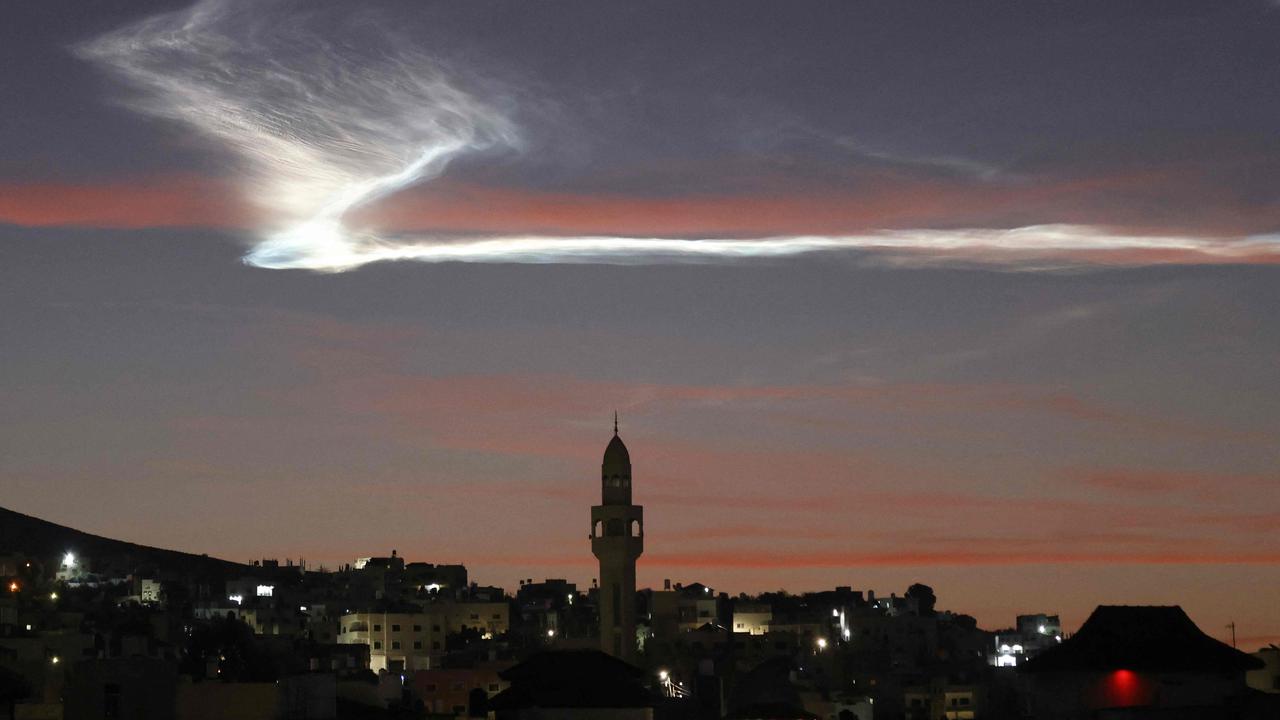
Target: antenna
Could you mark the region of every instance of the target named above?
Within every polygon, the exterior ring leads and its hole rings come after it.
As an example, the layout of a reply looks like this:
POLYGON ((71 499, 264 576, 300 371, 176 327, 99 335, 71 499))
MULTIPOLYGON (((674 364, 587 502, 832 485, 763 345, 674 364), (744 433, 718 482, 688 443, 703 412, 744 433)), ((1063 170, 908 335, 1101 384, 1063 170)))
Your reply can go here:
POLYGON ((616 437, 618 434, 618 414, 615 409, 614 418, 614 433, 616 437))

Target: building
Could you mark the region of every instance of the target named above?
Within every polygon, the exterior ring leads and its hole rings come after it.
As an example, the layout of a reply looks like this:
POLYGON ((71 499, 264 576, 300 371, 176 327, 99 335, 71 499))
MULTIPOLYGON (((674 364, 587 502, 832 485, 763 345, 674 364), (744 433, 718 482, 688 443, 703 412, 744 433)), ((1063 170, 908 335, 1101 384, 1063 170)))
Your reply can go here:
POLYGON ((437 660, 444 655, 446 633, 444 617, 439 614, 371 612, 356 612, 343 615, 340 620, 339 644, 364 644, 369 646, 369 668, 375 672, 383 670, 393 673, 400 673, 431 669, 433 657, 437 660))
POLYGON ((1043 614, 1017 615, 1015 629, 1008 631, 1000 631, 995 634, 992 651, 988 658, 989 664, 999 667, 1016 667, 1044 651, 1061 643, 1063 638, 1059 616, 1043 614))
POLYGON ((489 701, 490 716, 496 720, 530 720, 546 718, 572 718, 576 720, 651 720, 653 716, 651 693, 643 684, 644 672, 636 667, 596 650, 564 650, 538 653, 498 674, 510 686, 489 701))
POLYGON ((1029 681, 1028 716, 1040 720, 1065 720, 1085 717, 1148 718, 1238 718, 1252 691, 1246 686, 1245 673, 1263 667, 1263 662, 1204 634, 1178 606, 1099 606, 1075 635, 1029 661, 1019 669, 1029 681))
POLYGON ((475 630, 487 637, 497 637, 507 634, 509 627, 510 605, 506 602, 447 602, 429 606, 432 611, 443 613, 448 633, 459 633, 468 629, 475 630))
POLYGON ((753 635, 762 635, 768 632, 772 621, 772 608, 767 604, 760 604, 738 603, 735 607, 733 613, 733 631, 739 633, 747 633, 753 635))
POLYGON ((967 677, 942 675, 929 678, 924 681, 906 686, 904 693, 905 720, 932 720, 937 717, 946 720, 971 720, 986 716, 984 709, 984 687, 967 677))
POLYGON ((615 416, 614 436, 608 444, 602 460, 602 504, 592 507, 592 529, 590 537, 593 553, 600 563, 599 608, 601 649, 623 660, 632 661, 636 652, 636 561, 643 551, 643 507, 632 504, 631 467, 628 450, 617 433, 617 421, 615 416))
POLYGON ((1275 645, 1271 645, 1256 652, 1252 655, 1263 663, 1263 667, 1248 672, 1246 677, 1247 683, 1252 689, 1271 694, 1280 694, 1280 648, 1275 645))
POLYGON ((489 666, 475 668, 437 669, 414 672, 410 680, 411 693, 422 701, 425 711, 435 714, 451 714, 463 718, 473 712, 482 717, 486 714, 489 699, 509 687, 509 683, 501 678, 497 669, 489 666))

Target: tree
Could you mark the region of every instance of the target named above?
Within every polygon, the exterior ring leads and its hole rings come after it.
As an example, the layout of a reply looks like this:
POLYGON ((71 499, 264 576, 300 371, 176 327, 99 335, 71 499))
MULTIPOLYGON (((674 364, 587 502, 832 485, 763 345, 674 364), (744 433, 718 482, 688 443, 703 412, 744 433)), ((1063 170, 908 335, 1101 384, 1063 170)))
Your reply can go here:
POLYGON ((917 609, 918 614, 923 617, 931 617, 935 615, 936 597, 932 588, 924 584, 916 583, 909 587, 905 595, 907 599, 916 601, 917 609))

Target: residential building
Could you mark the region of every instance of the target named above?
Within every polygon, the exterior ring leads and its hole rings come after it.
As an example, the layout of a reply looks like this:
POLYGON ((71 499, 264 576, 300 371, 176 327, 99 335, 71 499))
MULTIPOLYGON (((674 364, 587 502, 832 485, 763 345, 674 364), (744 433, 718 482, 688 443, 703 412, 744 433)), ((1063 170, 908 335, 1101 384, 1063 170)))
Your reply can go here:
POLYGON ((734 608, 732 630, 737 633, 747 633, 753 635, 763 635, 769 631, 772 620, 772 608, 767 604, 738 603, 734 608))
POLYGON ((342 615, 340 621, 338 644, 362 643, 369 646, 369 668, 375 672, 383 670, 393 673, 401 673, 432 669, 434 657, 437 662, 445 651, 446 626, 444 615, 436 613, 424 613, 355 612, 342 615))

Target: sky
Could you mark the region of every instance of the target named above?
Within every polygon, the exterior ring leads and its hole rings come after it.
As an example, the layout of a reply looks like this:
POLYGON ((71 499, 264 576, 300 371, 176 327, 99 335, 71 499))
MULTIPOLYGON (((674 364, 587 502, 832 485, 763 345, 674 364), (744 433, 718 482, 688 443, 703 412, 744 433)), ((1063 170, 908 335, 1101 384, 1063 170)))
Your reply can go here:
POLYGON ((647 525, 640 585, 699 581, 731 593, 852 586, 885 594, 925 581, 945 608, 972 614, 988 629, 1011 625, 1016 613, 1057 612, 1074 629, 1097 604, 1181 604, 1208 634, 1227 639, 1234 621, 1243 648, 1280 641, 1280 391, 1280 138, 1280 6, 1270 2, 612 3, 48 0, 9 8, 0 44, 0 476, 5 507, 102 535, 232 559, 297 558, 329 566, 395 550, 411 560, 466 563, 474 581, 515 587, 521 578, 565 577, 585 588, 597 574, 587 541, 601 455, 618 411, 647 525))

